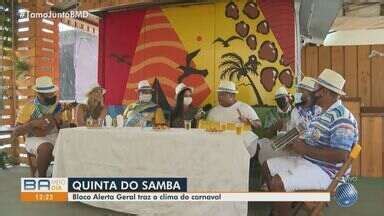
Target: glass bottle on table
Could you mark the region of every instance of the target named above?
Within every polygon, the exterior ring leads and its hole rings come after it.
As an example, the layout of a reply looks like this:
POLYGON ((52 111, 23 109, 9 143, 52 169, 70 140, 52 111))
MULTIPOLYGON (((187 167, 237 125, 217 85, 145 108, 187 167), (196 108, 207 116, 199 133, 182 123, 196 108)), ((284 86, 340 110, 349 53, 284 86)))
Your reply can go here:
POLYGON ((98 120, 97 118, 97 126, 101 128, 102 127, 104 126, 104 119, 99 118, 98 120))
POLYGON ((93 127, 93 123, 94 125, 93 121, 94 122, 92 117, 88 117, 86 120, 86 126, 89 127, 93 127))
POLYGON ((139 124, 142 129, 146 127, 147 123, 147 120, 143 118, 139 120, 139 124))
POLYGON ((112 127, 117 127, 117 118, 115 117, 113 118, 112 119, 112 127))
POLYGON ((190 130, 191 128, 192 120, 184 120, 184 127, 186 130, 190 130))

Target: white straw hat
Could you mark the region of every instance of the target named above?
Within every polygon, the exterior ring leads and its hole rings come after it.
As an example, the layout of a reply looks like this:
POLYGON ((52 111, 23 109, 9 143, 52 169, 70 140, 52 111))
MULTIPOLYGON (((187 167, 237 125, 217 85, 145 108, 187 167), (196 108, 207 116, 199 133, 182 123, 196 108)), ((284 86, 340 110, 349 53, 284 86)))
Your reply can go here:
POLYGON ((220 81, 219 86, 217 90, 217 92, 222 92, 235 93, 235 94, 239 92, 236 89, 236 84, 233 82, 225 80, 221 80, 223 81, 220 81))
POLYGON ((31 88, 35 91, 39 93, 52 93, 57 91, 57 86, 53 84, 52 78, 47 76, 44 76, 36 78, 35 83, 35 85, 31 88))
POLYGON ((287 89, 284 87, 282 86, 276 90, 275 93, 275 99, 278 98, 285 96, 288 96, 289 95, 287 89))
POLYGON ((138 85, 138 90, 152 90, 152 88, 149 82, 147 81, 149 80, 143 80, 139 82, 138 85))
POLYGON ((297 88, 300 88, 305 89, 311 92, 313 92, 315 89, 316 81, 317 80, 311 77, 305 77, 298 83, 297 88))
POLYGON ((182 91, 186 89, 188 89, 192 91, 193 93, 193 88, 187 86, 183 83, 179 83, 176 87, 175 90, 175 96, 176 98, 178 94, 182 91))
POLYGON ((99 89, 99 87, 102 91, 103 96, 106 92, 107 91, 98 84, 92 84, 89 88, 89 89, 86 93, 86 95, 88 95, 97 89, 99 89))
POLYGON ((330 69, 324 69, 316 81, 318 84, 340 95, 346 95, 346 93, 342 90, 344 86, 345 82, 345 79, 338 73, 330 69))

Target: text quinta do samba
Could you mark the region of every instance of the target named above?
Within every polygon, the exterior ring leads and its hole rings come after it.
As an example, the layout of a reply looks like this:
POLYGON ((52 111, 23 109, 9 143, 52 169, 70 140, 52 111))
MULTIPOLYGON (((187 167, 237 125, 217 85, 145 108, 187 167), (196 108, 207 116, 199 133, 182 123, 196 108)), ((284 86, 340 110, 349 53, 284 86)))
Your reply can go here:
POLYGON ((89 180, 81 180, 75 181, 71 185, 75 192, 76 191, 106 191, 106 192, 111 191, 126 191, 124 192, 131 191, 180 191, 181 189, 180 183, 177 181, 162 180, 158 181, 139 181, 141 182, 135 181, 120 181, 118 182, 105 180, 101 181, 89 180))

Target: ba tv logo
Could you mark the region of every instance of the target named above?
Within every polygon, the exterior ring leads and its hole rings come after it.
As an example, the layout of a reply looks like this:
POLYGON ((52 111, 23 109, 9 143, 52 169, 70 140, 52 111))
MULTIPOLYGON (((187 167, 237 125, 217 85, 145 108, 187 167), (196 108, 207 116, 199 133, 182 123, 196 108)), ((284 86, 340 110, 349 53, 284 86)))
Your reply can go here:
POLYGON ((21 181, 21 191, 24 192, 37 192, 35 191, 44 192, 67 192, 67 187, 68 189, 67 183, 67 179, 65 178, 22 178, 21 181))

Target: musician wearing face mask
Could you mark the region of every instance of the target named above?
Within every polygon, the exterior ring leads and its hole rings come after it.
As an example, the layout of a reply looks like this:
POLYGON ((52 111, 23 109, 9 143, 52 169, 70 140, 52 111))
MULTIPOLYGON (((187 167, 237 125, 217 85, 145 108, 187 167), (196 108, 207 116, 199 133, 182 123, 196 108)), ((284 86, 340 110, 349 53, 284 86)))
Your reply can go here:
POLYGON ((57 88, 53 83, 51 78, 46 76, 36 78, 36 84, 31 88, 36 92, 36 97, 30 102, 25 104, 19 112, 17 116, 16 123, 17 126, 13 133, 13 138, 17 138, 19 136, 26 136, 26 141, 25 141, 27 153, 32 157, 36 157, 37 161, 38 177, 46 177, 46 172, 49 165, 53 158, 52 153, 58 133, 58 130, 61 124, 61 117, 59 115, 63 108, 63 105, 57 102, 57 98, 56 94, 57 88))
POLYGON ((288 122, 290 121, 290 117, 292 109, 291 101, 292 103, 291 97, 288 92, 286 88, 282 87, 279 87, 275 93, 275 101, 277 106, 276 109, 271 110, 266 116, 263 125, 264 133, 266 138, 272 138, 277 135, 278 130, 279 131, 286 131, 288 126, 288 122))
POLYGON ((153 126, 153 121, 155 113, 160 108, 156 103, 152 102, 152 96, 153 90, 151 86, 147 80, 143 80, 138 83, 138 90, 137 88, 138 96, 138 101, 128 105, 123 114, 124 118, 124 127, 139 127, 143 126, 148 127, 153 126))
POLYGON ((93 124, 98 124, 98 120, 104 120, 107 113, 107 108, 103 103, 105 91, 102 87, 101 87, 97 85, 96 86, 90 89, 86 95, 87 95, 87 100, 86 104, 82 104, 77 107, 76 114, 76 122, 77 126, 85 126, 88 119, 92 119, 93 124))
MULTIPOLYGON (((300 124, 307 126, 313 118, 321 113, 321 108, 315 104, 314 96, 315 86, 315 79, 308 77, 304 77, 302 81, 298 84, 297 88, 297 92, 295 95, 295 106, 290 113, 291 115, 289 119, 286 123, 286 127, 287 131, 289 131, 300 124)), ((289 151, 283 150, 274 151, 272 147, 273 143, 271 139, 265 138, 258 141, 259 148, 259 152, 258 157, 261 164, 268 159, 281 156, 294 155, 294 153, 289 151)))
POLYGON ((181 83, 176 86, 175 92, 176 94, 176 105, 174 109, 173 110, 171 118, 171 127, 179 128, 183 128, 184 126, 184 120, 191 120, 192 125, 191 125, 194 129, 196 126, 196 121, 200 119, 202 115, 198 113, 198 109, 192 105, 193 97, 192 99, 193 89, 187 86, 183 83, 181 83))
MULTIPOLYGON (((314 93, 315 103, 322 108, 323 112, 311 120, 308 126, 307 134, 303 140, 299 137, 294 140, 288 146, 297 156, 286 156, 269 159, 263 165, 263 174, 267 182, 268 187, 270 192, 288 192, 306 190, 325 190, 330 184, 335 175, 347 159, 353 146, 358 140, 358 128, 356 120, 352 114, 342 103, 340 99, 340 95, 345 95, 343 89, 345 82, 344 78, 335 71, 325 68, 316 81, 316 90, 314 93)), ((291 206, 290 203, 274 203, 273 215, 290 215, 291 206)), ((349 172, 345 173, 348 177, 349 172)))
POLYGON ((295 106, 292 110, 290 120, 287 127, 288 131, 296 127, 300 124, 307 126, 313 118, 321 113, 321 107, 316 105, 315 104, 315 99, 314 95, 316 80, 310 77, 304 77, 302 81, 297 85, 297 91, 294 97, 295 106))

